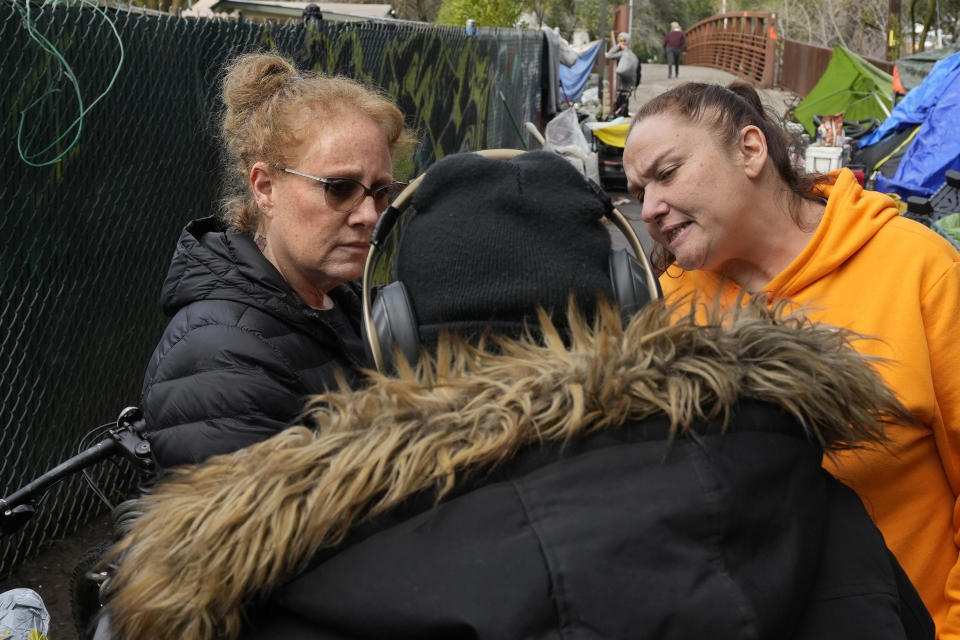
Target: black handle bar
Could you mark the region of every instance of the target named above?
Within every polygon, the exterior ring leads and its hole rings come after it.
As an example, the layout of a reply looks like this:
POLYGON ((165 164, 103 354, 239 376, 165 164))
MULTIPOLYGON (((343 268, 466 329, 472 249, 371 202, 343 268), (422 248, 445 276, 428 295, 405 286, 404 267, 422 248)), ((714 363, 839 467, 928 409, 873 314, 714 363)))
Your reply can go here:
POLYGON ((147 439, 146 428, 139 409, 135 407, 130 407, 121 412, 115 426, 108 431, 108 437, 87 449, 61 463, 3 499, 0 499, 0 535, 8 535, 21 529, 36 511, 36 500, 52 486, 66 477, 114 455, 122 455, 143 471, 149 471, 153 469, 150 445, 147 439))

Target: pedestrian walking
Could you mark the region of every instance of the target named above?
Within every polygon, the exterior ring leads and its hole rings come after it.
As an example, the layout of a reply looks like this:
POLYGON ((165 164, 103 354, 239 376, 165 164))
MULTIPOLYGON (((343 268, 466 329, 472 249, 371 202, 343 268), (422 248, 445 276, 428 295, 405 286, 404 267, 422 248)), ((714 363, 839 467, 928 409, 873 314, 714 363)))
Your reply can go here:
POLYGON ((683 52, 686 51, 687 46, 684 34, 678 22, 675 21, 670 24, 670 30, 666 35, 663 42, 668 70, 668 78, 674 77, 679 75, 679 67, 683 52))

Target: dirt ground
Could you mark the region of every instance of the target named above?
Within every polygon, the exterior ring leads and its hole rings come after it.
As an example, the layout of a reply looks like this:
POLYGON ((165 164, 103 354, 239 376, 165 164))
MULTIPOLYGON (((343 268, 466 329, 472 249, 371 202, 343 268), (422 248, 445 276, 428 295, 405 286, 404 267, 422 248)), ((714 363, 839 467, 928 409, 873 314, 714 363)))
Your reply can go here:
POLYGON ((19 587, 31 588, 40 595, 50 615, 50 624, 48 640, 72 640, 78 637, 74 628, 70 604, 69 589, 72 572, 79 558, 90 548, 109 539, 109 514, 103 514, 83 526, 75 534, 64 540, 51 541, 37 556, 22 563, 11 576, 0 582, 0 592, 19 587))

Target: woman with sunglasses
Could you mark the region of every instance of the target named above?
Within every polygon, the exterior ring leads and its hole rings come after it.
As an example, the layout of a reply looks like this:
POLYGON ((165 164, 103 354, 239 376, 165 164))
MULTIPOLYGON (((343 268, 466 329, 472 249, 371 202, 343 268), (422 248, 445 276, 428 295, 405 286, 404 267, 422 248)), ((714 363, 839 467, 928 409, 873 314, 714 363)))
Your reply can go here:
POLYGON ((393 157, 409 140, 400 111, 387 98, 349 79, 299 73, 289 61, 275 55, 256 54, 239 57, 228 67, 222 86, 222 133, 229 186, 220 216, 195 220, 183 231, 162 291, 162 307, 172 318, 152 356, 145 375, 142 403, 155 457, 159 468, 202 460, 212 455, 232 451, 272 436, 297 417, 307 396, 338 387, 340 378, 353 385, 365 360, 360 334, 360 301, 354 281, 361 273, 371 234, 381 212, 404 185, 392 179, 393 157))

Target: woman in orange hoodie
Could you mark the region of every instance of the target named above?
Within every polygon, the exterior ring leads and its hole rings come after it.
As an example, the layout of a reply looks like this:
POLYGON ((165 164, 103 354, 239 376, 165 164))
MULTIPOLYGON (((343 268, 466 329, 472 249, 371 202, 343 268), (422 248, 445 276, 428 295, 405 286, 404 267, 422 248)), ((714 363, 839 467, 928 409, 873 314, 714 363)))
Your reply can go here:
POLYGON ((810 318, 863 333, 858 350, 878 357, 877 366, 887 382, 915 417, 915 423, 889 425, 887 446, 842 454, 826 467, 857 491, 935 619, 939 638, 960 639, 960 408, 960 255, 944 239, 922 225, 901 217, 890 197, 862 189, 851 172, 844 170, 825 175, 806 175, 793 169, 786 134, 765 111, 754 88, 738 82, 727 87, 688 83, 658 96, 639 110, 627 140, 623 161, 631 190, 642 203, 642 216, 652 237, 658 242, 660 281, 666 295, 696 294, 700 303, 734 304, 738 296, 760 294, 789 298, 804 306, 810 318))

